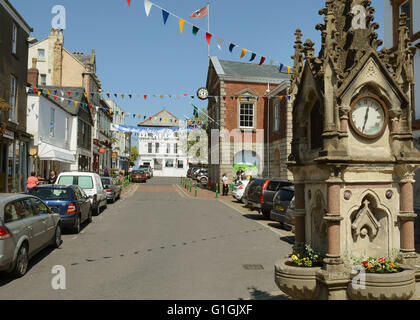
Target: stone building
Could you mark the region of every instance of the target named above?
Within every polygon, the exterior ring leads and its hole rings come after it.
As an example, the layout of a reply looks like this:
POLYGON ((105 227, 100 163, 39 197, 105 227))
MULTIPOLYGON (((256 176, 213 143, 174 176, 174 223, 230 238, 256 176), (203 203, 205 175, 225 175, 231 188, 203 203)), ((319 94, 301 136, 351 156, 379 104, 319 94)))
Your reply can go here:
POLYGON ((33 30, 25 21, 13 6, 6 0, 0 0, 0 192, 20 192, 25 190, 28 173, 29 161, 28 157, 31 135, 27 133, 26 126, 26 111, 27 97, 26 93, 27 81, 28 57, 28 37, 33 30))
POLYGON ((281 176, 285 179, 288 175, 286 166, 280 164, 281 159, 287 159, 287 137, 291 138, 291 132, 288 133, 284 126, 278 127, 274 122, 280 119, 286 123, 290 123, 290 110, 284 105, 288 100, 276 101, 275 95, 285 94, 288 88, 289 74, 280 72, 278 67, 271 65, 258 65, 254 64, 219 60, 217 57, 211 57, 207 78, 207 87, 210 97, 208 101, 208 115, 213 120, 208 127, 209 147, 209 177, 213 185, 219 182, 223 174, 226 172, 231 182, 237 169, 241 166, 247 174, 255 176, 268 174, 281 176), (220 130, 220 138, 212 135, 215 130, 220 130), (271 159, 271 165, 267 165, 266 158, 271 159), (266 145, 271 138, 270 148, 266 145), (269 123, 271 129, 266 131, 269 123), (282 110, 287 114, 281 114, 282 110), (267 121, 271 115, 271 121, 267 121), (277 166, 273 165, 277 161, 277 166))
MULTIPOLYGON (((384 0, 385 22, 385 39, 384 43, 391 51, 395 51, 398 44, 399 15, 404 12, 407 16, 407 25, 410 38, 413 48, 417 48, 414 58, 414 71, 415 83, 412 87, 411 92, 411 99, 413 107, 412 119, 413 121, 413 133, 417 147, 420 151, 420 2, 415 0, 384 0)), ((417 171, 414 195, 416 213, 420 213, 420 171, 417 171)))
POLYGON ((294 68, 290 91, 294 99, 292 152, 289 158, 289 168, 293 173, 295 184, 295 245, 309 244, 325 257, 320 270, 312 269, 313 285, 311 289, 300 287, 304 277, 309 278, 311 273, 299 273, 284 261, 276 264, 276 281, 280 288, 295 297, 309 296, 313 299, 409 299, 415 294, 415 281, 418 281, 419 267, 415 250, 413 194, 414 172, 420 165, 420 153, 413 144, 411 87, 414 83, 413 62, 414 51, 411 46, 406 14, 400 16, 397 41, 393 52, 386 48, 378 49, 382 44, 375 30, 380 27, 374 20, 371 1, 351 0, 326 0, 326 7, 320 10, 325 22, 316 26, 321 32, 321 50, 316 57, 313 42, 309 39, 302 44, 302 35, 300 31, 296 32, 294 68), (405 270, 399 274, 395 282, 386 274, 381 278, 378 274, 366 280, 365 287, 359 290, 352 283, 352 259, 365 259, 369 257, 381 257, 396 258, 397 253, 401 255, 401 262, 405 270), (365 25, 354 27, 352 10, 357 6, 367 12, 365 25))
MULTIPOLYGON (((31 62, 33 58, 37 58, 37 67, 39 71, 38 78, 38 86, 53 86, 57 88, 63 88, 58 91, 63 93, 66 98, 68 89, 71 93, 74 97, 77 91, 81 95, 85 95, 88 104, 94 106, 101 106, 101 84, 96 74, 96 57, 95 50, 92 50, 91 54, 86 54, 78 52, 71 53, 64 48, 64 39, 63 30, 51 29, 50 33, 48 37, 36 43, 29 48, 29 53, 28 58, 31 62)), ((76 167, 82 167, 91 170, 93 169, 94 159, 96 159, 96 166, 98 166, 100 154, 97 150, 93 150, 93 137, 98 137, 100 134, 100 130, 108 130, 111 128, 100 128, 98 125, 98 112, 103 112, 96 108, 91 108, 89 111, 93 120, 92 124, 87 121, 80 123, 80 128, 93 125, 93 128, 86 128, 85 132, 90 132, 92 133, 90 142, 83 143, 84 147, 80 149, 81 153, 76 155, 76 162, 81 161, 81 165, 77 164, 76 167), (91 148, 87 153, 85 147, 91 148)))

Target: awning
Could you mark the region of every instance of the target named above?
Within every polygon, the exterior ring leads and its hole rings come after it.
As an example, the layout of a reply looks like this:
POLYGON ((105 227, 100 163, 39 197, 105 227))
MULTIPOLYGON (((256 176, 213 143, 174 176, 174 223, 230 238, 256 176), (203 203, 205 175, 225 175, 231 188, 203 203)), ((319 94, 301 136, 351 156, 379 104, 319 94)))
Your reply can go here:
POLYGON ((45 143, 40 143, 38 147, 39 150, 38 155, 40 160, 46 160, 57 161, 71 164, 75 162, 75 157, 73 153, 68 150, 64 149, 45 143))

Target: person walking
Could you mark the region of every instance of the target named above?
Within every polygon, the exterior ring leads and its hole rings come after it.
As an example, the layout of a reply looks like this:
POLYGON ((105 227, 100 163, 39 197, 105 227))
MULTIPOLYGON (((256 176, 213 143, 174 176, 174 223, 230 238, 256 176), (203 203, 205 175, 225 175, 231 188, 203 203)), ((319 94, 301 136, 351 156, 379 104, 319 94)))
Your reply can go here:
POLYGON ((47 181, 48 181, 48 184, 52 185, 56 183, 57 177, 56 173, 53 169, 52 171, 51 169, 49 177, 47 181))
POLYGON ((243 167, 240 167, 236 174, 237 178, 237 181, 243 181, 244 179, 244 174, 245 174, 242 168, 243 167))
POLYGON ((36 172, 31 172, 31 176, 27 178, 27 183, 26 190, 27 188, 27 193, 29 193, 31 189, 35 187, 39 184, 39 180, 36 175, 36 172))
POLYGON ((223 196, 228 196, 229 187, 228 184, 228 178, 226 174, 223 174, 222 180, 223 184, 223 196))

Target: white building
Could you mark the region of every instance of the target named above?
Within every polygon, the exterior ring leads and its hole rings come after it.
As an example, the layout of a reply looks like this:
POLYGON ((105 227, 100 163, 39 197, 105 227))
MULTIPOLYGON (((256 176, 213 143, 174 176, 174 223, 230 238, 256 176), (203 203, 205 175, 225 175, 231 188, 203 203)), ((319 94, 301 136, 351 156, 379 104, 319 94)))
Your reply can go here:
MULTIPOLYGON (((118 131, 113 131, 112 134, 113 147, 112 151, 112 168, 117 169, 124 170, 127 172, 129 168, 130 146, 129 140, 131 136, 127 133, 122 132, 118 131)), ((124 115, 125 111, 114 101, 109 99, 105 101, 112 110, 113 119, 112 120, 112 124, 116 127, 120 125, 125 126, 125 119, 124 115)))
POLYGON ((74 114, 74 106, 67 109, 53 100, 42 95, 34 94, 29 94, 27 105, 27 129, 34 137, 34 145, 38 150, 37 157, 33 158, 31 165, 31 171, 35 171, 39 175, 46 178, 48 177, 50 170, 54 170, 58 173, 65 171, 69 171, 76 163, 75 155, 77 151, 77 120, 77 115, 74 114))
MULTIPOLYGON (((415 84, 413 89, 412 87, 413 123, 413 134, 416 139, 415 144, 419 150, 420 148, 420 0, 384 0, 385 24, 385 38, 384 45, 385 47, 394 49, 398 42, 398 35, 399 17, 401 13, 406 13, 408 18, 408 25, 412 43, 412 46, 417 49, 414 58, 414 70, 415 84)), ((414 205, 417 212, 420 213, 420 170, 418 170, 415 178, 416 182, 414 188, 414 205)))
POLYGON ((151 165, 154 170, 154 176, 175 177, 185 176, 188 169, 188 159, 181 145, 179 133, 180 125, 179 119, 164 109, 138 125, 142 131, 139 135, 139 165, 151 165))
POLYGON ((111 125, 113 121, 113 115, 110 107, 105 100, 100 99, 100 104, 102 105, 96 107, 94 112, 92 114, 94 124, 93 137, 93 170, 98 173, 102 175, 104 172, 105 168, 110 169, 112 168, 112 150, 113 138, 111 130, 111 125))

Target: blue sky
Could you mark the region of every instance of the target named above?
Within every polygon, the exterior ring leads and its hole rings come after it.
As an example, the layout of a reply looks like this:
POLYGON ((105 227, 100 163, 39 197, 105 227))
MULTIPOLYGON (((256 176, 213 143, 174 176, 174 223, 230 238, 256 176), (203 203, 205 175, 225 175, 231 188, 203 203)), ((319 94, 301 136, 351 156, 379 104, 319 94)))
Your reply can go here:
MULTIPOLYGON (((64 33, 65 41, 64 45, 67 50, 88 53, 94 48, 97 56, 97 73, 101 81, 104 93, 149 94, 195 94, 199 87, 205 86, 208 67, 207 47, 203 30, 207 30, 207 18, 191 20, 188 16, 194 11, 206 5, 208 1, 196 0, 157 0, 152 2, 193 23, 201 29, 197 37, 193 36, 189 25, 185 24, 184 33, 180 35, 178 22, 174 17, 170 16, 165 27, 163 23, 161 10, 153 6, 149 18, 145 13, 143 0, 131 0, 131 8, 128 7, 126 0, 49 0, 35 1, 9 0, 34 30, 32 36, 40 40, 48 36, 53 16, 51 12, 53 6, 59 4, 66 8, 67 27, 64 33)), ((236 48, 230 54, 227 43, 223 44, 221 52, 216 45, 218 37, 287 65, 292 65, 294 33, 297 28, 301 29, 305 39, 310 37, 319 51, 320 32, 315 30, 315 24, 323 22, 323 17, 318 15, 318 10, 325 6, 325 0, 263 0, 259 1, 247 0, 210 0, 210 28, 213 35, 211 53, 222 59, 248 62, 250 55, 240 60, 241 49, 236 48)), ((117 102, 128 112, 150 116, 164 108, 178 117, 191 116, 193 108, 190 101, 201 107, 206 107, 207 103, 196 99, 169 99, 151 98, 146 102, 142 99, 133 98, 132 100, 118 98, 117 102)), ((380 25, 379 36, 383 40, 383 0, 373 0, 372 3, 376 10, 375 19, 380 25)), ((127 124, 134 125, 138 124, 138 119, 126 118, 127 124)))

